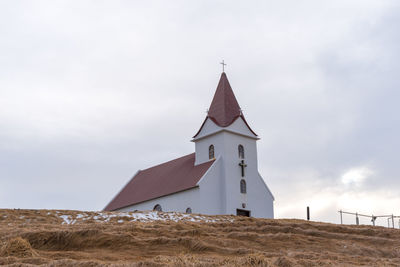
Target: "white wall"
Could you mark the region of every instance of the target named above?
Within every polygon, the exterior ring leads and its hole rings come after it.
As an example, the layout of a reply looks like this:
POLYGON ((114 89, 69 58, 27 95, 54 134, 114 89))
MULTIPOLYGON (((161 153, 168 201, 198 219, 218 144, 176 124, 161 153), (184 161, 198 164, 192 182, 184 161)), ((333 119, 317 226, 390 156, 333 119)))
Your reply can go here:
POLYGON ((254 138, 257 138, 257 136, 252 133, 247 126, 241 117, 237 118, 232 124, 227 127, 223 128, 239 134, 254 138))
POLYGON ((250 210, 253 217, 273 218, 273 197, 266 185, 264 181, 259 174, 258 169, 257 153, 256 140, 248 138, 227 132, 223 132, 224 137, 225 153, 223 157, 224 161, 224 166, 227 196, 226 204, 227 202, 226 213, 229 214, 236 214, 236 209, 242 209, 242 203, 246 204, 245 210, 250 210), (248 165, 245 168, 245 176, 241 177, 241 168, 239 164, 241 160, 238 154, 238 146, 239 144, 243 145, 245 152, 244 162, 248 165), (247 192, 246 194, 240 193, 240 180, 242 179, 246 180, 247 192))
POLYGON ((217 158, 222 155, 222 153, 224 150, 224 144, 223 137, 224 136, 219 133, 218 133, 196 141, 195 144, 195 165, 201 164, 209 161, 209 146, 212 145, 214 146, 214 152, 215 158, 217 158))
POLYGON ((205 136, 209 135, 218 131, 222 129, 224 129, 223 128, 214 123, 212 120, 207 117, 205 122, 197 136, 193 139, 196 140, 202 138, 205 136))
MULTIPOLYGON (((214 134, 208 135, 201 133, 198 135, 203 137, 194 140, 196 151, 196 164, 202 163, 208 161, 208 147, 212 144, 214 145, 215 155, 222 158, 222 166, 223 174, 222 181, 224 185, 222 187, 222 193, 224 198, 223 207, 223 214, 236 214, 236 209, 241 209, 250 210, 252 216, 256 217, 273 218, 273 204, 274 198, 258 171, 257 147, 256 143, 257 139, 249 130, 241 118, 239 118, 233 124, 214 134), (244 177, 241 176, 241 168, 239 165, 240 161, 238 153, 238 148, 239 144, 244 145, 245 155, 245 164, 247 164, 244 177), (240 179, 246 180, 247 190, 246 194, 240 193, 240 179), (242 208, 242 203, 246 203, 246 208, 242 208)), ((211 121, 203 126, 203 130, 208 134, 220 129, 211 121)), ((212 179, 208 176, 203 179, 212 179)))
POLYGON ((241 118, 236 119, 234 123, 227 127, 220 127, 211 120, 208 117, 200 132, 192 141, 195 142, 195 150, 196 154, 195 165, 197 165, 209 161, 209 147, 212 143, 214 145, 215 159, 220 155, 222 151, 221 146, 224 142, 220 131, 227 131, 237 133, 244 136, 247 136, 253 139, 258 139, 249 129, 241 118))

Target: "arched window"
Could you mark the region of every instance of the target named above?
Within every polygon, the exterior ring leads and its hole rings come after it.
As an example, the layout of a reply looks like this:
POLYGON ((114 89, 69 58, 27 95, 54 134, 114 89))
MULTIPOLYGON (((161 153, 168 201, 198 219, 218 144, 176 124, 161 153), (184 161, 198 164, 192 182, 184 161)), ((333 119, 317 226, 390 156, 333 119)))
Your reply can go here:
POLYGON ((209 148, 209 159, 214 159, 215 158, 214 151, 214 145, 210 145, 209 148))
POLYGON ((162 211, 162 209, 161 205, 157 204, 156 204, 153 209, 153 211, 162 211))
POLYGON ((186 213, 191 214, 192 212, 192 210, 189 206, 186 210, 186 213))
POLYGON ((240 159, 244 159, 244 149, 243 145, 239 145, 238 148, 238 154, 240 159))
POLYGON ((246 193, 247 193, 246 183, 245 180, 242 179, 240 182, 240 192, 245 194, 246 193))

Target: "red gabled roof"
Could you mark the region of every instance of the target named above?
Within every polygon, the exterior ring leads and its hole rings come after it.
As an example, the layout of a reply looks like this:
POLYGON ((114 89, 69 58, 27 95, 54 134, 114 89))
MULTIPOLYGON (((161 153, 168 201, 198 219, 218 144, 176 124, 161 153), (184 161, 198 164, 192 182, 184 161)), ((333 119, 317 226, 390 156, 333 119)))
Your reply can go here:
POLYGON ((195 138, 200 132, 207 118, 209 118, 220 127, 226 127, 232 124, 237 118, 241 117, 251 132, 256 136, 257 135, 250 127, 246 121, 241 111, 241 109, 238 103, 228 80, 225 71, 221 75, 217 88, 212 101, 206 118, 199 130, 193 138, 195 138))
POLYGON ((139 171, 131 180, 103 210, 110 211, 156 198, 174 193, 195 187, 201 178, 210 167, 214 161, 211 161, 194 166, 195 158, 195 153, 193 153, 182 157, 141 171, 139 171))

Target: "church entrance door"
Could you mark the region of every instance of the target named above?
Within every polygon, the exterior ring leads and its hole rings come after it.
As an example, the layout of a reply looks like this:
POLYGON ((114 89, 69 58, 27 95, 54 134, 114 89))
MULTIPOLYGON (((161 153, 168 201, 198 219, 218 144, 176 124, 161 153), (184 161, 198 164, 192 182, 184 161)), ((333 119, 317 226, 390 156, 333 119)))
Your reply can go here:
POLYGON ((237 215, 239 216, 243 216, 250 217, 250 212, 249 210, 237 209, 237 215))

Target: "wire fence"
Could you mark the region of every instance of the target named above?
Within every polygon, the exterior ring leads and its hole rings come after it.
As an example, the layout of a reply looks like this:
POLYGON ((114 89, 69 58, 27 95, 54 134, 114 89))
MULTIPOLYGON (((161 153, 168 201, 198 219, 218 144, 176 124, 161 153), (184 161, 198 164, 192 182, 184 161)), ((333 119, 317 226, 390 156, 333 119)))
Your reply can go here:
POLYGON ((396 216, 392 214, 390 215, 369 215, 357 213, 349 212, 341 210, 339 211, 338 211, 340 215, 340 221, 342 225, 343 223, 343 215, 351 215, 355 216, 355 224, 358 225, 360 224, 360 218, 369 218, 373 226, 377 225, 376 224, 377 219, 386 219, 387 221, 387 227, 390 228, 396 228, 395 225, 396 221, 398 221, 398 227, 400 230, 400 216, 396 216))

